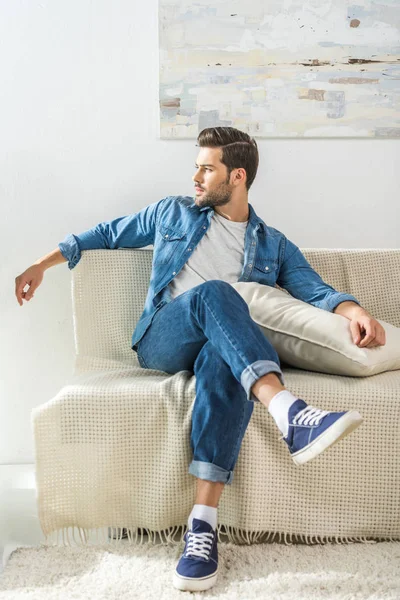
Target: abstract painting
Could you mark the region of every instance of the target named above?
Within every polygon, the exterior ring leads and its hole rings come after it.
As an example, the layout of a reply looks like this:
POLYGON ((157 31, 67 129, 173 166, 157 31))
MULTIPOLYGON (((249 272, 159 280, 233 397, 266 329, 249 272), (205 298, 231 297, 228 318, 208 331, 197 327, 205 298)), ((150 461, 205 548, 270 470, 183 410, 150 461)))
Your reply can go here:
POLYGON ((217 126, 232 126, 260 138, 280 137, 345 137, 400 138, 400 0, 358 0, 358 5, 342 0, 227 0, 201 1, 177 0, 159 0, 160 110, 160 138, 195 138, 203 128, 217 126))

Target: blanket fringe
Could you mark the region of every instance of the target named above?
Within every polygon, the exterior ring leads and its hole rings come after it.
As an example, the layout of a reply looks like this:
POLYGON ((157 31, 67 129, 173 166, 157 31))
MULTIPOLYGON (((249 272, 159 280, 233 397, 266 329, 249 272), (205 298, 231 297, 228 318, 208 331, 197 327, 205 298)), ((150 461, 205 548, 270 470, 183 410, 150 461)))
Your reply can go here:
MULTIPOLYGON (((184 535, 187 530, 187 524, 170 527, 166 529, 156 531, 145 528, 106 527, 90 529, 73 526, 56 530, 46 535, 40 546, 73 546, 108 544, 115 545, 120 543, 123 538, 127 539, 129 543, 153 545, 159 540, 162 545, 180 544, 184 542, 184 535), (179 532, 181 537, 175 537, 179 532), (75 537, 77 532, 80 538, 75 537)), ((383 541, 400 542, 400 538, 391 536, 378 537, 356 536, 327 536, 307 534, 296 534, 284 532, 264 531, 249 531, 227 525, 219 524, 217 528, 218 541, 222 543, 228 541, 222 537, 228 538, 229 542, 240 545, 249 545, 259 543, 271 543, 276 542, 290 545, 302 543, 308 545, 334 543, 342 544, 357 543, 376 543, 383 541)))

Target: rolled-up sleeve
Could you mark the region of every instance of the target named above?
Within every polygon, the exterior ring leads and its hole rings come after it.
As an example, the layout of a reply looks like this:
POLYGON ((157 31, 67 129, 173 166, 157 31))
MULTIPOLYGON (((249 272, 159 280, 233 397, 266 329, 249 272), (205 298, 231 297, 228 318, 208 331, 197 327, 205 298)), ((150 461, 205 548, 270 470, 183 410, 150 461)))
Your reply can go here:
POLYGON ((360 305, 360 303, 353 295, 337 291, 331 286, 323 281, 320 275, 313 269, 300 250, 296 245, 285 237, 285 246, 284 259, 278 274, 277 283, 281 288, 285 289, 294 297, 326 311, 333 312, 337 305, 345 301, 352 301, 360 305))
POLYGON ((72 234, 67 234, 63 241, 57 244, 59 249, 60 249, 61 253, 68 262, 68 268, 73 269, 79 261, 81 257, 81 251, 78 244, 77 237, 72 234))
POLYGON ((64 257, 68 262, 68 268, 72 269, 78 264, 83 250, 98 249, 140 248, 154 243, 156 227, 156 222, 160 205, 166 198, 149 205, 137 213, 117 218, 113 220, 99 223, 94 227, 81 233, 78 235, 70 233, 57 245, 64 257))

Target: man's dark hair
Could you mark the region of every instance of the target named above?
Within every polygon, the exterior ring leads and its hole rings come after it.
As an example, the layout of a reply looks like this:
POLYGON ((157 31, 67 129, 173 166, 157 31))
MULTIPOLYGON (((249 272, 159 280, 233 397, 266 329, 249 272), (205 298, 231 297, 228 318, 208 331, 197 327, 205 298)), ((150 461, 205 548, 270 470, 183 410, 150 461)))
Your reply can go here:
POLYGON ((233 169, 240 168, 244 168, 247 176, 246 183, 247 190, 249 190, 255 178, 258 168, 259 158, 256 140, 244 132, 232 127, 212 127, 203 129, 198 136, 197 141, 199 147, 222 147, 222 153, 221 162, 227 166, 229 176, 233 169))

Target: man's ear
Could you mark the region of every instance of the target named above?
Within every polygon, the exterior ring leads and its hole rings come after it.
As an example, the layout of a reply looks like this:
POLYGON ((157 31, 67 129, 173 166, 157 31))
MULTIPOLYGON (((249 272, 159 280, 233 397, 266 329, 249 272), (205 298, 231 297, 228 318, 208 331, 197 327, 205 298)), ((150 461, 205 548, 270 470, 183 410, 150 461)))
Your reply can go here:
POLYGON ((236 170, 235 179, 239 180, 240 181, 245 181, 246 176, 246 172, 245 169, 241 168, 240 168, 236 170))

